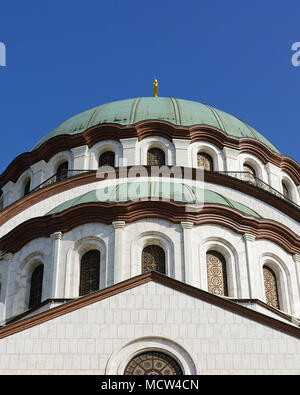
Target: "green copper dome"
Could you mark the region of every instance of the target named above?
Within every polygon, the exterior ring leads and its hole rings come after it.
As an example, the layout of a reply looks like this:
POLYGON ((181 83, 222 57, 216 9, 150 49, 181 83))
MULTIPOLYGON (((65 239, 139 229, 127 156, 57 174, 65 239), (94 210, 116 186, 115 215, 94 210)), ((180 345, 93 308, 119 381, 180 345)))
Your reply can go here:
POLYGON ((48 140, 56 136, 63 135, 74 135, 82 133, 89 128, 97 125, 110 123, 122 125, 132 125, 145 120, 160 120, 169 122, 177 126, 207 125, 215 127, 221 130, 231 137, 240 138, 246 137, 255 139, 259 141, 275 152, 279 153, 276 147, 260 134, 248 125, 234 116, 201 103, 187 100, 171 98, 156 97, 142 97, 112 102, 104 104, 76 115, 66 121, 50 133, 33 148, 36 149, 48 140))
POLYGON ((245 215, 257 218, 262 218, 259 214, 250 208, 232 199, 227 198, 216 192, 187 185, 188 184, 179 183, 156 181, 144 181, 140 182, 127 182, 91 191, 63 203, 50 211, 45 215, 54 215, 76 206, 83 204, 94 203, 102 203, 111 204, 148 199, 158 199, 188 204, 215 204, 225 206, 238 211, 245 215))

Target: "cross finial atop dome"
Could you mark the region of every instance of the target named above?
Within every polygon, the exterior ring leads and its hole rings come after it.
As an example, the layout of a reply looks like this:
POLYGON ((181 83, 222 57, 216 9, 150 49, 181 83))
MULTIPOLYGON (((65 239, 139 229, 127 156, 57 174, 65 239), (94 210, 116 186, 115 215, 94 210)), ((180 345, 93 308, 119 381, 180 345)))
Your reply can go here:
POLYGON ((154 97, 158 97, 158 82, 156 78, 155 78, 153 83, 154 87, 154 97))

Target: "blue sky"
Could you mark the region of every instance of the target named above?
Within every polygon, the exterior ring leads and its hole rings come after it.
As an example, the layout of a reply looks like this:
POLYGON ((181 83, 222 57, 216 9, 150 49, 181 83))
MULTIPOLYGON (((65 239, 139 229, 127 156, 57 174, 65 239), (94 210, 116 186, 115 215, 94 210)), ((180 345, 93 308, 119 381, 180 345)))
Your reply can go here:
POLYGON ((300 162, 300 129, 299 114, 300 68, 292 65, 292 43, 300 41, 300 1, 256 0, 249 1, 233 0, 159 0, 84 0, 19 1, 11 0, 0 4, 0 41, 5 44, 7 52, 6 67, 0 67, 0 123, 1 141, 0 174, 16 156, 31 149, 44 136, 68 118, 78 113, 106 102, 134 97, 153 95, 153 79, 155 75, 159 81, 159 96, 174 97, 200 101, 232 114, 245 121, 265 136, 283 153, 300 162))

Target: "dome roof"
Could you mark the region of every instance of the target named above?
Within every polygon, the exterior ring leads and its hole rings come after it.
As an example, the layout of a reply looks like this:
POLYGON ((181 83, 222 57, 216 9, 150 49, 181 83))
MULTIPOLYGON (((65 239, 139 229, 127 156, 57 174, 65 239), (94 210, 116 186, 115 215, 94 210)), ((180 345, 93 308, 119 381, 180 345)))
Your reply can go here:
POLYGON ((54 215, 76 206, 83 204, 94 203, 102 203, 113 204, 122 202, 135 201, 145 199, 160 199, 168 201, 174 201, 187 204, 216 204, 225 206, 237 210, 245 215, 261 219, 260 215, 250 208, 232 199, 227 198, 220 194, 214 191, 193 187, 186 184, 160 181, 144 181, 142 182, 133 182, 123 183, 112 186, 99 189, 88 192, 80 196, 67 201, 61 204, 45 215, 54 215))
POLYGON ((141 121, 150 120, 160 120, 169 122, 177 126, 207 125, 215 127, 221 130, 231 137, 240 138, 246 137, 255 139, 259 141, 275 152, 279 153, 276 147, 260 134, 247 124, 232 115, 201 103, 188 100, 158 97, 142 97, 112 102, 101 105, 76 115, 64 122, 45 137, 33 148, 36 149, 51 138, 61 135, 74 135, 82 133, 89 128, 101 124, 117 124, 126 126, 135 124, 141 121))

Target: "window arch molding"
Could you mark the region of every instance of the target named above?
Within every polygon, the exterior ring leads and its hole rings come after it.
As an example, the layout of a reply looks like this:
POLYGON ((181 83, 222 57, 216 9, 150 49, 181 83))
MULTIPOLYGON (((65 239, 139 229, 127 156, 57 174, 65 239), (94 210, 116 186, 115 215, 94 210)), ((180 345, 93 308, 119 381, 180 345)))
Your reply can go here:
POLYGON ((200 270, 200 277, 201 287, 207 290, 208 289, 207 270, 207 263, 206 259, 208 251, 215 251, 223 256, 226 262, 227 283, 228 289, 228 297, 241 297, 241 286, 239 264, 239 255, 234 247, 228 242, 220 238, 208 238, 199 246, 200 270))
POLYGON ((43 280, 42 291, 42 295, 41 300, 47 299, 46 288, 47 280, 47 276, 45 264, 45 258, 43 252, 33 252, 24 259, 20 265, 17 270, 16 275, 14 282, 15 295, 13 301, 13 314, 17 314, 28 310, 30 295, 31 277, 33 272, 41 263, 44 267, 43 280))
MULTIPOLYGON (((241 153, 238 158, 239 162, 239 167, 240 171, 244 171, 243 168, 244 165, 248 165, 248 166, 252 167, 255 172, 256 176, 257 177, 261 180, 268 184, 268 174, 266 169, 263 163, 257 158, 255 156, 248 153, 241 153)), ((230 169, 227 170, 230 171, 230 169)))
POLYGON ((173 278, 175 277, 174 256, 174 245, 170 238, 163 234, 162 233, 153 231, 154 232, 145 232, 140 235, 132 242, 131 249, 131 276, 133 277, 141 274, 142 270, 142 253, 145 247, 152 245, 155 245, 160 247, 164 250, 165 254, 165 265, 166 275, 173 278))
POLYGON ((271 269, 276 276, 277 288, 280 309, 287 312, 291 312, 291 306, 293 306, 293 297, 291 291, 291 286, 289 269, 287 267, 279 257, 271 253, 267 253, 262 255, 260 263, 260 279, 263 297, 263 301, 266 302, 265 293, 264 280, 263 269, 265 266, 271 269), (290 292, 288 291, 290 288, 290 292))
POLYGON ((99 160, 101 155, 108 151, 114 152, 115 156, 115 161, 114 166, 119 168, 121 160, 123 156, 123 149, 121 143, 117 141, 111 140, 106 140, 98 143, 94 145, 90 148, 89 155, 89 168, 95 170, 97 170, 99 166, 99 160))
POLYGON ((37 307, 42 301, 43 299, 43 294, 44 264, 41 262, 37 262, 31 273, 30 279, 29 294, 28 309, 37 307))
POLYGON ((149 351, 155 351, 164 353, 175 359, 182 369, 184 375, 193 375, 198 373, 192 357, 189 352, 176 342, 169 339, 158 337, 143 337, 134 340, 122 346, 111 355, 107 364, 105 372, 106 375, 123 375, 127 364, 136 356, 141 353, 149 351))
POLYGON ((283 173, 282 172, 280 179, 281 192, 283 195, 283 184, 285 184, 289 192, 289 196, 288 199, 296 203, 297 204, 299 204, 300 198, 299 200, 299 195, 296 187, 294 183, 290 177, 287 174, 283 173))
POLYGON ((175 164, 176 157, 175 148, 172 142, 162 137, 156 136, 148 137, 138 142, 137 148, 138 156, 137 160, 140 165, 147 166, 147 156, 149 149, 156 148, 161 149, 165 154, 165 165, 171 166, 175 164))
POLYGON ((100 252, 100 274, 99 289, 103 289, 108 285, 110 281, 110 277, 108 272, 107 257, 107 247, 105 242, 101 238, 94 236, 89 236, 81 239, 74 243, 67 253, 66 265, 65 292, 67 298, 79 297, 80 273, 81 261, 83 256, 88 252, 92 250, 96 250, 100 252))
POLYGON ((225 158, 223 152, 217 147, 212 144, 205 142, 192 142, 188 148, 188 159, 190 166, 194 168, 198 168, 197 159, 197 154, 199 153, 203 153, 208 155, 212 158, 213 164, 213 171, 224 171, 225 169, 225 158))
POLYGON ((62 163, 67 162, 68 162, 68 169, 70 170, 72 169, 73 159, 72 155, 70 151, 64 151, 56 154, 50 159, 45 169, 45 180, 53 176, 57 173, 57 170, 62 163))
POLYGON ((25 196, 24 193, 25 187, 28 182, 30 182, 30 190, 32 189, 33 173, 31 169, 27 169, 19 178, 15 186, 15 192, 16 199, 14 200, 17 200, 25 196))

